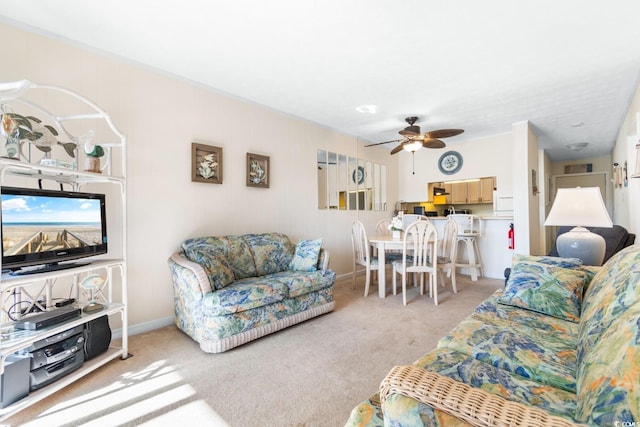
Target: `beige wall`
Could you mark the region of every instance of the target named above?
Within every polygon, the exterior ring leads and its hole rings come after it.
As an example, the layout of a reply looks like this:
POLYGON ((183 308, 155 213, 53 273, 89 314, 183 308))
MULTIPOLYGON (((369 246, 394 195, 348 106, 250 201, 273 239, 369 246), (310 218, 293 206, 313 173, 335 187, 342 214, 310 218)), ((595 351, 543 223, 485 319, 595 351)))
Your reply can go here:
POLYGON ((397 200, 397 161, 383 150, 364 150, 356 138, 241 100, 132 64, 0 24, 0 40, 5 40, 3 51, 7 58, 0 68, 0 81, 28 80, 65 87, 80 93, 102 107, 111 115, 116 126, 128 136, 128 213, 128 245, 129 319, 133 331, 152 328, 173 319, 173 294, 166 260, 185 238, 194 236, 276 231, 287 233, 294 242, 300 239, 322 237, 331 255, 331 267, 341 274, 351 271, 350 225, 358 216, 371 230, 379 218, 390 216, 394 206, 392 201, 387 212, 321 211, 317 210, 316 169, 316 149, 321 148, 386 164, 387 168, 389 201, 397 200), (190 155, 192 141, 219 146, 224 150, 223 185, 191 183, 190 155), (247 152, 271 156, 271 189, 245 187, 245 156, 247 152))
MULTIPOLYGON (((637 167, 640 172, 640 166, 636 165, 636 150, 635 146, 640 142, 640 84, 633 95, 629 108, 617 137, 615 146, 612 155, 611 163, 616 162, 622 165, 627 161, 629 177, 633 174, 637 167)), ((636 235, 636 243, 638 243, 640 236, 640 178, 629 178, 628 183, 627 187, 618 188, 613 190, 613 198, 614 210, 612 219, 614 224, 618 224, 623 226, 636 235)))

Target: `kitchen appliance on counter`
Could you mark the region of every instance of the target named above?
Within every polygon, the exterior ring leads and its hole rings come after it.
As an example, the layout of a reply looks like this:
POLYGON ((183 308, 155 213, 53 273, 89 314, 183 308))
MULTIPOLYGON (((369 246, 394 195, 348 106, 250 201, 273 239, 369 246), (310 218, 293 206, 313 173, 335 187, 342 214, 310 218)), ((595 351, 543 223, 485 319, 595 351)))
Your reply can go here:
POLYGON ((438 212, 436 211, 425 211, 425 216, 430 217, 436 217, 438 216, 438 212))

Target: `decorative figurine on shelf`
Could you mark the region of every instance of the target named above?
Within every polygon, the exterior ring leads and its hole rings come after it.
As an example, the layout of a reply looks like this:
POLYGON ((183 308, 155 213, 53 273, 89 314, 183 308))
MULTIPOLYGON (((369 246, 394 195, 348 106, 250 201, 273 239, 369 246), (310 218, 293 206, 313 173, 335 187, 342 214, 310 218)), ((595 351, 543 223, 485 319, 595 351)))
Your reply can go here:
POLYGON ((86 156, 85 163, 85 171, 90 172, 97 173, 101 173, 100 158, 105 154, 104 150, 102 146, 93 144, 93 140, 94 134, 92 130, 83 135, 79 139, 80 143, 84 146, 84 151, 86 156))
POLYGON ((101 276, 96 274, 93 274, 86 277, 81 281, 80 286, 85 290, 89 291, 90 295, 90 302, 82 309, 86 313, 90 313, 100 311, 104 308, 104 305, 96 301, 97 295, 101 294, 101 290, 106 281, 106 279, 101 276))
POLYGON ((48 159, 53 147, 60 144, 71 158, 75 158, 75 154, 76 144, 71 142, 62 143, 57 140, 58 132, 52 125, 44 125, 41 120, 33 116, 22 116, 9 111, 10 107, 6 104, 2 104, 2 134, 6 139, 5 147, 7 157, 20 160, 20 156, 30 161, 29 156, 25 156, 22 152, 22 146, 24 142, 28 142, 43 152, 48 159))
POLYGON ((20 142, 26 133, 31 131, 31 123, 26 118, 9 112, 10 108, 7 104, 3 104, 1 110, 2 111, 1 126, 0 130, 6 141, 5 143, 6 157, 13 159, 19 159, 20 142))

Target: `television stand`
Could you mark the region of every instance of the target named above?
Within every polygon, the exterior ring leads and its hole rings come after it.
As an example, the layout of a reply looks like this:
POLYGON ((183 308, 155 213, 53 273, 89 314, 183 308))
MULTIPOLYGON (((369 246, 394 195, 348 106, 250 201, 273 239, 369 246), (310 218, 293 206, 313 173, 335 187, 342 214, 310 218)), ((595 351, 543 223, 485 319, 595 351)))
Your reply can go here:
POLYGON ((64 270, 83 266, 91 264, 88 262, 72 262, 68 263, 54 263, 38 266, 34 268, 19 269, 11 272, 10 271, 10 275, 19 276, 33 274, 64 270))

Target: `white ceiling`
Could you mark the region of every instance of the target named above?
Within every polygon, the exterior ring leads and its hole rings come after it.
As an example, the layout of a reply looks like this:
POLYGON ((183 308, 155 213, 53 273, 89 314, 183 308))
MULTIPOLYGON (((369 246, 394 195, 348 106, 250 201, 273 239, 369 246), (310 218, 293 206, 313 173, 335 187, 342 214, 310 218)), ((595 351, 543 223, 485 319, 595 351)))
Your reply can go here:
POLYGON ((406 116, 417 115, 423 132, 443 128, 464 128, 465 134, 445 140, 450 146, 462 141, 510 131, 514 122, 530 120, 541 144, 555 161, 609 155, 638 81, 640 66, 640 0, 519 0, 331 0, 315 1, 293 0, 119 0, 99 1, 77 0, 0 0, 0 20, 138 63, 373 142, 396 139, 406 116), (585 150, 572 153, 565 145, 580 142, 590 142, 585 150), (375 114, 355 111, 361 105, 376 105, 375 114))

